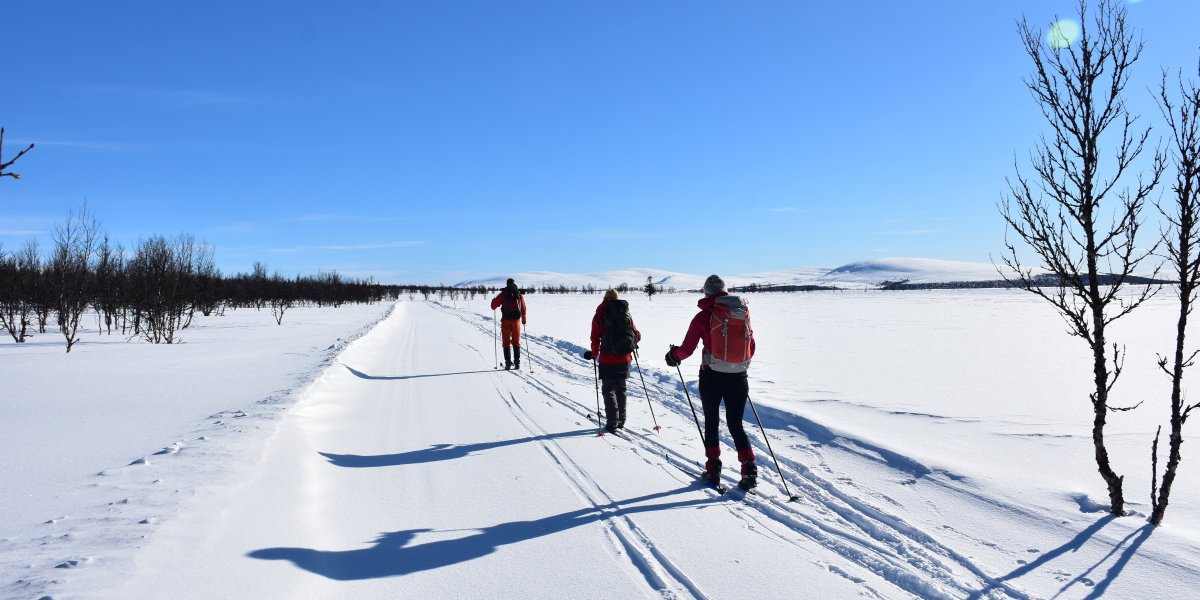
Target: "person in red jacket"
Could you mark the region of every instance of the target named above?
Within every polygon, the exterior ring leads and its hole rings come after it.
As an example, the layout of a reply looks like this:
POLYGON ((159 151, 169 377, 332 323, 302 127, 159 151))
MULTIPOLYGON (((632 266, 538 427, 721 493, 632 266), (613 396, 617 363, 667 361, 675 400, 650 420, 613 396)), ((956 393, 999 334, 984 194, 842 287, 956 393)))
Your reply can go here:
POLYGON ((626 385, 630 372, 632 353, 642 337, 630 315, 627 301, 619 300, 616 290, 610 289, 605 292, 604 299, 596 310, 591 323, 591 349, 582 353, 585 360, 597 360, 599 376, 602 382, 602 395, 604 400, 606 424, 605 429, 611 433, 624 428, 626 419, 626 385))
POLYGON ((521 352, 520 347, 520 330, 522 325, 527 323, 526 305, 521 292, 513 279, 508 278, 505 286, 491 302, 491 309, 501 308, 501 332, 506 371, 513 368, 520 369, 521 352))
MULTIPOLYGON (((704 442, 706 458, 704 478, 715 485, 719 483, 721 466, 719 438, 720 406, 723 399, 725 405, 727 425, 738 454, 742 479, 738 486, 748 490, 757 484, 757 471, 755 455, 743 426, 743 418, 748 396, 748 380, 746 371, 731 373, 717 371, 710 367, 713 361, 710 349, 711 345, 709 327, 713 307, 718 297, 727 296, 724 281, 715 274, 708 277, 703 286, 705 297, 698 301, 699 312, 693 318, 683 341, 679 346, 672 345, 666 356, 667 366, 676 366, 693 354, 698 344, 703 343, 702 360, 699 375, 699 389, 704 417, 704 442)), ((755 343, 750 339, 751 355, 755 343)))

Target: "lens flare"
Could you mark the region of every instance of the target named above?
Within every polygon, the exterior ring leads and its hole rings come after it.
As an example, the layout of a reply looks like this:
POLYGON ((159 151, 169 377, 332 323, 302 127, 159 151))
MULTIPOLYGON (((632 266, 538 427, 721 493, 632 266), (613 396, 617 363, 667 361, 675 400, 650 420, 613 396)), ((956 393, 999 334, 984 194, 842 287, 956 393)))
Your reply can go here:
POLYGON ((1051 26, 1047 36, 1049 45, 1056 49, 1061 49, 1066 48, 1079 39, 1081 35, 1081 26, 1075 21, 1067 19, 1063 19, 1058 21, 1051 26))

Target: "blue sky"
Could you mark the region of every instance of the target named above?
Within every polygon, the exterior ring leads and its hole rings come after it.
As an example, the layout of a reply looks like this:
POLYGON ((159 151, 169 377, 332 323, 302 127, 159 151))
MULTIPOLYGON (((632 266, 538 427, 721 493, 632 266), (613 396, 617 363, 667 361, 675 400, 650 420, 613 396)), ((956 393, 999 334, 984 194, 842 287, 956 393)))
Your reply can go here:
MULTIPOLYGON (((72 1, 7 3, 0 26, 6 57, 0 81, 0 122, 7 130, 5 157, 32 141, 38 145, 14 167, 22 180, 0 179, 0 242, 10 249, 32 236, 47 242, 52 225, 85 200, 112 237, 130 247, 142 236, 188 232, 215 246, 217 264, 225 273, 247 271, 255 260, 287 275, 329 270, 391 282, 440 282, 529 270, 584 272, 640 266, 695 273, 741 273, 896 256, 984 261, 1002 249, 1003 227, 995 209, 1005 190, 1004 180, 1046 127, 1021 80, 1032 70, 1014 27, 1022 13, 1040 27, 1075 13, 1075 0, 954 0, 783 2, 650 1, 213 1, 201 3, 72 1)), ((1200 1, 1146 0, 1129 3, 1131 23, 1142 30, 1148 47, 1130 88, 1133 106, 1150 122, 1158 117, 1147 90, 1163 68, 1194 70, 1200 51, 1200 1)))

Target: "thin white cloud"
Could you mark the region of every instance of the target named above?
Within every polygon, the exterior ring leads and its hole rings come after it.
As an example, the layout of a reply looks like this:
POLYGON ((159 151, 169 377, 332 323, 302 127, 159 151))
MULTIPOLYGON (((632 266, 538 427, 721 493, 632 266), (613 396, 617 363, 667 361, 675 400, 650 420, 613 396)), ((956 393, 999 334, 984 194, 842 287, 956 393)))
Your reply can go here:
POLYGON ((318 247, 322 250, 338 251, 355 250, 367 250, 414 247, 428 245, 429 241, 419 240, 405 240, 401 241, 395 241, 375 243, 343 245, 331 245, 318 247))
POLYGON ((105 84, 74 87, 75 92, 87 95, 108 97, 118 100, 156 103, 182 107, 225 106, 249 104, 254 100, 247 96, 220 91, 193 89, 168 89, 137 85, 105 84))
POLYGON ((0 237, 35 237, 47 233, 46 231, 36 230, 0 230, 0 237))
POLYGON ((895 230, 882 232, 883 235, 900 236, 917 236, 928 235, 942 232, 942 229, 934 228, 927 228, 923 229, 895 230))
POLYGON ((34 140, 26 143, 35 143, 40 147, 56 147, 109 152, 149 152, 156 149, 154 145, 141 143, 93 141, 71 140, 34 140))
POLYGON ((277 253, 294 253, 316 251, 352 251, 407 248, 429 245, 430 241, 420 240, 403 240, 386 242, 355 244, 314 246, 295 246, 287 248, 276 248, 268 249, 268 252, 277 253))
POLYGON ((314 224, 343 222, 357 222, 367 220, 367 217, 356 215, 326 214, 315 213, 315 214, 300 215, 287 219, 288 222, 299 223, 310 223, 314 224))

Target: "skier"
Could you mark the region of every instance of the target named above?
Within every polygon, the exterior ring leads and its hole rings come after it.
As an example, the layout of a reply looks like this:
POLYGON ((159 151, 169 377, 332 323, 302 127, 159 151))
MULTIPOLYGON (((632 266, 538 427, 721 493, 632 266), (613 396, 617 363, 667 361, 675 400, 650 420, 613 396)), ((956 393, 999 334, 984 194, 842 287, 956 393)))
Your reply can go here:
POLYGON ((624 428, 626 419, 626 385, 630 372, 631 355, 641 337, 630 315, 627 301, 619 300, 616 290, 610 289, 605 292, 603 301, 598 305, 591 323, 591 349, 583 353, 584 360, 597 360, 602 384, 606 423, 605 428, 610 434, 624 428))
POLYGON ((520 330, 522 325, 527 323, 526 306, 523 295, 512 278, 508 278, 505 286, 491 302, 491 309, 501 308, 501 330, 503 350, 506 370, 513 369, 520 369, 521 352, 520 347, 520 330))
POLYGON ((749 393, 746 369, 755 347, 745 305, 738 297, 729 295, 725 290, 725 282, 716 274, 707 277, 703 287, 704 297, 698 301, 700 312, 693 318, 683 341, 679 346, 671 345, 666 357, 667 366, 677 366, 694 352, 699 341, 703 342, 702 362, 699 374, 699 390, 704 415, 705 479, 714 485, 719 485, 721 467, 719 437, 720 403, 724 401, 728 428, 734 443, 741 466, 739 488, 750 489, 757 485, 757 470, 754 453, 743 426, 743 416, 749 393))

